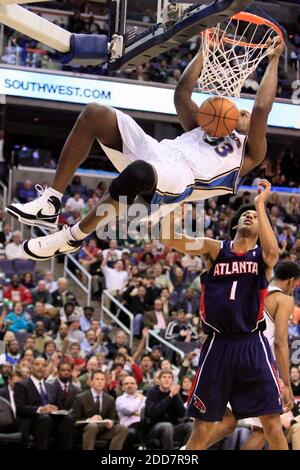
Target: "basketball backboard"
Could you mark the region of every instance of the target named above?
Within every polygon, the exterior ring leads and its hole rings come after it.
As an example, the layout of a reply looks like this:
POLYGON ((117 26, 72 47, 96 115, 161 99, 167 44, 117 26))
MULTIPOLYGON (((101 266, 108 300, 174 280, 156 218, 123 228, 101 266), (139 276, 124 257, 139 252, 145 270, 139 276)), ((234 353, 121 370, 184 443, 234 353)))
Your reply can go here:
POLYGON ((112 0, 110 16, 110 38, 111 43, 109 63, 109 70, 114 71, 121 69, 132 69, 153 58, 173 48, 185 43, 205 29, 212 27, 248 7, 253 2, 248 0, 196 0, 192 2, 188 0, 112 0), (131 19, 139 26, 131 26, 131 19))

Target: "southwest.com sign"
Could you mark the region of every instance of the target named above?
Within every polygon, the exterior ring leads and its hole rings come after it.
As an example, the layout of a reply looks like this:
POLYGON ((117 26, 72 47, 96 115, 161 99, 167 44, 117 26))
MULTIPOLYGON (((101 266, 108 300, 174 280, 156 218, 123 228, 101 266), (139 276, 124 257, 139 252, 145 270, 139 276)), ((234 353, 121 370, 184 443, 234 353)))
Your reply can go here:
MULTIPOLYGON (((91 102, 96 102, 123 109, 175 115, 176 113, 173 101, 174 89, 130 83, 105 80, 82 78, 75 76, 64 75, 5 68, 0 68, 0 94, 35 99, 84 104, 91 102)), ((296 129, 300 129, 300 106, 284 103, 274 103, 273 109, 269 119, 270 126, 296 129)), ((253 105, 253 99, 237 99, 237 107, 251 111, 253 105)), ((210 95, 195 92, 192 97, 199 106, 210 95)))

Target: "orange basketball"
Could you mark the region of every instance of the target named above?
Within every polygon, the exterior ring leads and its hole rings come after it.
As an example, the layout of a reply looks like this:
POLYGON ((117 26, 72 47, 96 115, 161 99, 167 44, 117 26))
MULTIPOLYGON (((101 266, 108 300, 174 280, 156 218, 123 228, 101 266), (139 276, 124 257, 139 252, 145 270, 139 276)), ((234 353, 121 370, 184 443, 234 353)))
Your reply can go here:
POLYGON ((231 134, 236 128, 238 124, 240 115, 238 109, 233 101, 229 98, 216 96, 208 99, 200 106, 196 116, 197 121, 200 127, 210 136, 220 138, 231 134))

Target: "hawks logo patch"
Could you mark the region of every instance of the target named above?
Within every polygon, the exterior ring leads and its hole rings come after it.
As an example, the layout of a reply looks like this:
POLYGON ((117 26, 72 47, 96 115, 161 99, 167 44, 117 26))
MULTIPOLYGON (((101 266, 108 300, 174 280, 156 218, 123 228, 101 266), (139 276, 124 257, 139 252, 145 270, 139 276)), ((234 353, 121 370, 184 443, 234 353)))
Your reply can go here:
POLYGON ((206 407, 204 403, 202 401, 198 396, 194 395, 193 398, 193 404, 202 414, 206 413, 206 407))

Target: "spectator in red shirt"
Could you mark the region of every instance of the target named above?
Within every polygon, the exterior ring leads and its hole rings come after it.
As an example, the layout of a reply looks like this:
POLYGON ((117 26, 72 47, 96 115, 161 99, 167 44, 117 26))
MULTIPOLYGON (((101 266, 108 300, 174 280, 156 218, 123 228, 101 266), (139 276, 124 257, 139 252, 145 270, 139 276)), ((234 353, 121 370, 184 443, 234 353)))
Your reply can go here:
POLYGON ((77 367, 81 372, 85 369, 86 361, 80 354, 81 354, 81 348, 79 343, 74 342, 70 345, 69 349, 69 353, 68 356, 65 356, 64 360, 72 364, 77 367))
POLYGON ((32 303, 32 298, 30 290, 21 285, 20 284, 20 280, 18 274, 13 274, 11 277, 11 284, 5 289, 3 297, 15 303, 16 302, 22 302, 22 304, 26 306, 32 303))
POLYGON ((86 245, 82 247, 82 248, 79 254, 79 262, 84 266, 88 266, 96 262, 97 260, 97 255, 101 250, 97 247, 97 243, 95 239, 90 239, 86 245))

